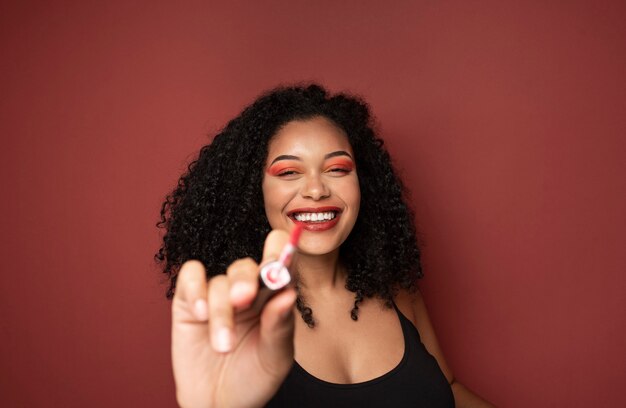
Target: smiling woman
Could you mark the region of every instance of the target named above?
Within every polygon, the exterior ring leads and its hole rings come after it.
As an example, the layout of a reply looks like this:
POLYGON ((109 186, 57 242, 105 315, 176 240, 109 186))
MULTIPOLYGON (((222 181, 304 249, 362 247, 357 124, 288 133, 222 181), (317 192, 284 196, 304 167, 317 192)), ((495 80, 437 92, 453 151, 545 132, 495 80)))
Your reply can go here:
POLYGON ((383 145, 372 129, 368 106, 357 98, 343 94, 331 96, 319 85, 275 89, 259 98, 202 149, 162 207, 160 225, 167 229, 158 257, 171 281, 168 297, 173 297, 172 356, 179 403, 184 406, 271 407, 299 406, 455 406, 490 406, 455 381, 440 349, 416 284, 421 271, 413 217, 403 197, 403 189, 383 145), (292 230, 302 227, 297 254, 288 267, 295 283, 272 297, 258 314, 252 307, 259 289, 259 267, 277 259, 292 230), (294 309, 302 318, 294 319, 294 309))
POLYGON ((272 229, 290 230, 296 222, 303 225, 304 232, 300 242, 299 249, 302 254, 328 254, 339 251, 339 247, 348 237, 357 219, 360 205, 360 191, 357 173, 354 166, 352 149, 344 132, 334 124, 324 117, 315 117, 304 121, 293 121, 285 125, 271 140, 267 157, 269 163, 262 185, 266 216, 272 229))

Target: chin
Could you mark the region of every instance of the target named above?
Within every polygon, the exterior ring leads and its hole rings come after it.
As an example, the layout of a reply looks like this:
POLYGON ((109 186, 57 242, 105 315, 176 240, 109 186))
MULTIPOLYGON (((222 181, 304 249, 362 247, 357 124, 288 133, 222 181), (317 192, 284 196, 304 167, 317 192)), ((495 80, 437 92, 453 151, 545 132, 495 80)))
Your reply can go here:
POLYGON ((329 254, 338 248, 333 249, 317 248, 312 249, 304 248, 299 248, 297 252, 304 255, 313 256, 320 256, 329 254))
POLYGON ((307 255, 311 255, 318 256, 330 254, 339 250, 341 242, 329 242, 329 240, 325 240, 317 238, 307 240, 302 238, 298 246, 298 252, 307 255))

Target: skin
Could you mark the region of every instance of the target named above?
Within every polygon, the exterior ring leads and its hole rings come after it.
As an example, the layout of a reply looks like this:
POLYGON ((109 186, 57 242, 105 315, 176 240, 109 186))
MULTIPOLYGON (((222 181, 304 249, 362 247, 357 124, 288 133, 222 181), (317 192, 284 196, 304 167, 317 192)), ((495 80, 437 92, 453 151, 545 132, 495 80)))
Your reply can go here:
MULTIPOLYGON (((271 299, 258 316, 238 320, 238 313, 253 301, 257 291, 258 265, 250 259, 237 260, 228 269, 226 275, 216 276, 206 283, 203 265, 196 261, 188 261, 181 269, 172 308, 172 355, 178 402, 183 407, 261 407, 273 396, 288 373, 294 359, 312 375, 329 382, 347 384, 367 381, 392 370, 403 357, 404 343, 401 327, 395 311, 385 307, 380 299, 367 299, 361 304, 358 323, 349 318, 355 295, 345 289, 346 275, 338 257, 340 245, 345 241, 358 217, 360 198, 357 170, 352 159, 354 155, 345 133, 329 120, 319 117, 304 121, 293 121, 284 126, 270 141, 263 185, 264 201, 268 220, 273 229, 265 243, 262 263, 277 259, 294 224, 291 211, 300 208, 338 207, 342 214, 333 227, 323 231, 303 231, 290 271, 299 279, 302 294, 313 311, 317 323, 314 329, 308 328, 300 318, 294 318, 295 291, 288 289, 271 299), (239 378, 256 378, 243 389, 238 382, 239 378)), ((439 346, 421 295, 401 292, 395 300, 401 311, 415 324, 427 349, 437 360, 444 374, 452 382, 453 377, 439 346)), ((457 407, 492 407, 455 381, 452 386, 457 407)))
POLYGON ((265 175, 262 187, 267 218, 272 228, 290 231, 295 224, 288 214, 296 209, 328 207, 337 207, 341 212, 338 223, 332 229, 317 232, 303 231, 299 243, 299 258, 305 265, 314 259, 321 258, 336 259, 340 246, 348 236, 356 221, 360 205, 360 192, 358 179, 353 160, 354 154, 345 134, 327 119, 317 118, 307 121, 294 121, 287 124, 273 137, 269 145, 265 175))

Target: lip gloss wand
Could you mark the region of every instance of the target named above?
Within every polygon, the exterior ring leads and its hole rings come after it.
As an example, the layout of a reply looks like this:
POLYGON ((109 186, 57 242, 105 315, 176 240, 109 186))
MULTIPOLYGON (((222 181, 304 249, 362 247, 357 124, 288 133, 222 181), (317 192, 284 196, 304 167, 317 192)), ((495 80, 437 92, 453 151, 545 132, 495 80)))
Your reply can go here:
POLYGON ((269 299, 286 287, 291 281, 291 275, 286 265, 290 264, 292 258, 297 249, 297 245, 302 232, 302 225, 296 224, 291 232, 289 240, 281 252, 278 260, 267 263, 261 267, 259 279, 259 289, 256 297, 250 308, 242 313, 246 316, 259 314, 262 308, 269 299))

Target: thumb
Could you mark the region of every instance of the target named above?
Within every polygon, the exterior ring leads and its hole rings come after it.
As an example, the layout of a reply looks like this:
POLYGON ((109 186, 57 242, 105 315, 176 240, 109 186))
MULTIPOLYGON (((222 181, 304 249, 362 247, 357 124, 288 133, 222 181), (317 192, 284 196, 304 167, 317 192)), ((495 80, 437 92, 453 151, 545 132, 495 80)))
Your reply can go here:
POLYGON ((265 306, 262 312, 260 320, 260 345, 259 343, 260 358, 263 359, 264 366, 271 370, 282 379, 286 376, 293 363, 294 347, 293 343, 294 331, 294 315, 293 310, 297 295, 295 289, 289 287, 284 290, 272 298, 265 306))

